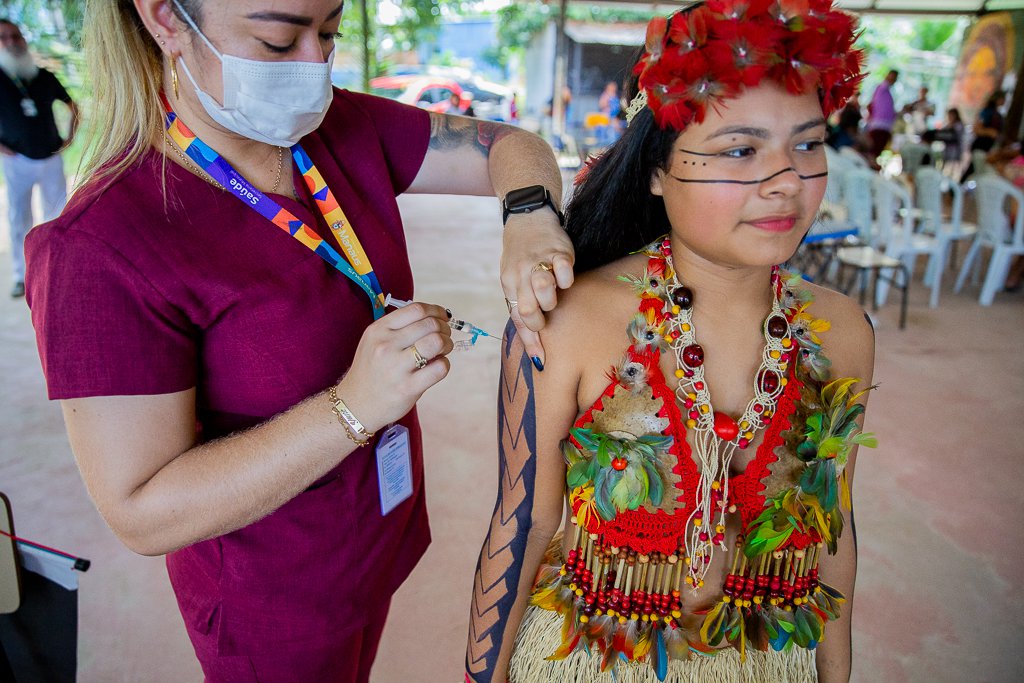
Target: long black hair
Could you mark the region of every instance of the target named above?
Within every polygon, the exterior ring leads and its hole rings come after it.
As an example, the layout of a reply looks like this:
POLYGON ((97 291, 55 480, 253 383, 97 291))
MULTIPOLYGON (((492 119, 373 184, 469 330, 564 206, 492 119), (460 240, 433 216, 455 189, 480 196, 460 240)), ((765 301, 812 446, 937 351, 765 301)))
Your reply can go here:
MULTIPOLYGON (((628 125, 622 137, 597 159, 592 160, 575 190, 566 209, 566 229, 576 251, 575 271, 585 272, 623 257, 639 249, 671 229, 662 197, 651 194, 651 182, 656 170, 667 170, 671 152, 679 131, 659 128, 651 110, 645 107, 628 125)), ((638 90, 637 75, 631 75, 622 91, 631 100, 638 90)), ((632 63, 637 62, 644 51, 641 47, 632 63)))

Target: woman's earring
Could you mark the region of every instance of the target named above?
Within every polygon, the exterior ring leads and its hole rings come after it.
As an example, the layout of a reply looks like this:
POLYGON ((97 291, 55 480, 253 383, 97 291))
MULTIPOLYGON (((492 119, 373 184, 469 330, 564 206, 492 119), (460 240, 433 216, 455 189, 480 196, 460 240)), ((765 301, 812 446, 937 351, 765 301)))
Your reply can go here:
POLYGON ((162 47, 166 44, 165 41, 159 39, 161 38, 160 34, 155 34, 155 38, 159 43, 162 47))
POLYGON ((179 99, 179 80, 176 65, 176 57, 172 55, 171 58, 171 76, 173 93, 174 93, 175 100, 179 99))

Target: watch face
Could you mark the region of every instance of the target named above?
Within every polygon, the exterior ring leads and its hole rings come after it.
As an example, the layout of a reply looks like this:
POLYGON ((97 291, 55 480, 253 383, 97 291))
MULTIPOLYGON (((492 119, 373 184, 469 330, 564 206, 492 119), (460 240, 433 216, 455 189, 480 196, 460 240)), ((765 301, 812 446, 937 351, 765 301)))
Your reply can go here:
POLYGON ((511 191, 506 196, 505 201, 505 205, 508 211, 515 213, 532 211, 544 207, 547 203, 547 190, 541 185, 536 185, 511 191))

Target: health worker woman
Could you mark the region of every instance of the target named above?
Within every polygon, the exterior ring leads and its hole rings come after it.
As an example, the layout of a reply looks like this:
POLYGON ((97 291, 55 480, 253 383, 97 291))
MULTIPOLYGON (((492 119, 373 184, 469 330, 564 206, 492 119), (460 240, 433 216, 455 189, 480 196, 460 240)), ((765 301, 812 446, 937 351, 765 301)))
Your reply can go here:
MULTIPOLYGON (((396 196, 404 192, 496 194, 505 198, 506 224, 502 282, 526 324, 538 331, 559 287, 571 284, 572 250, 554 210, 524 210, 536 195, 556 207, 561 178, 549 147, 536 136, 502 125, 436 115, 383 99, 332 89, 330 75, 341 0, 93 0, 86 5, 86 48, 95 96, 95 140, 81 187, 60 219, 34 230, 28 240, 28 295, 50 397, 61 400, 71 444, 90 495, 114 532, 136 553, 167 556, 168 573, 189 635, 208 681, 366 681, 393 594, 429 545, 420 436, 414 405, 423 392, 446 376, 452 343, 446 309, 420 302, 386 313, 385 294, 411 301, 413 283, 396 196)), ((530 352, 542 364, 539 344, 530 352)))

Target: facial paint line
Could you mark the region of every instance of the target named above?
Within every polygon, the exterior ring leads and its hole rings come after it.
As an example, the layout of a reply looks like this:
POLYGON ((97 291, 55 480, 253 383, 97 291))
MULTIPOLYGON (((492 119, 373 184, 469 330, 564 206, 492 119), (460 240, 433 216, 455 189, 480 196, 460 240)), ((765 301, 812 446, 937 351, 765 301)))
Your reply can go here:
POLYGON ((816 174, 804 175, 797 173, 793 167, 788 167, 762 179, 745 181, 740 180, 718 179, 691 179, 681 178, 673 174, 668 175, 679 182, 688 183, 721 184, 756 185, 769 181, 787 172, 793 171, 800 179, 806 180, 824 177, 828 176, 828 171, 816 174))

